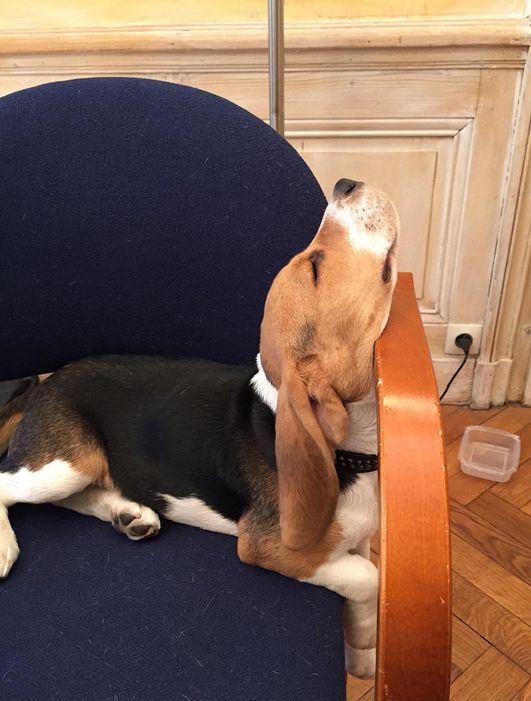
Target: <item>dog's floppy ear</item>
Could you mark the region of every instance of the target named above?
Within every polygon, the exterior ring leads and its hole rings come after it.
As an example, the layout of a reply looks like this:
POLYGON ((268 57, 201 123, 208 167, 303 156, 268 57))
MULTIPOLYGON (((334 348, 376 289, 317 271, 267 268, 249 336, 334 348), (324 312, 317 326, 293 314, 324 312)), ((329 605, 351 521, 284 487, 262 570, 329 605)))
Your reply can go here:
POLYGON ((311 399, 308 385, 295 367, 290 367, 283 374, 278 396, 276 419, 276 457, 278 470, 281 541, 290 549, 299 550, 314 544, 322 537, 330 524, 335 510, 339 489, 337 475, 334 464, 334 447, 344 439, 348 418, 344 407, 332 388, 323 381, 319 381, 311 399))

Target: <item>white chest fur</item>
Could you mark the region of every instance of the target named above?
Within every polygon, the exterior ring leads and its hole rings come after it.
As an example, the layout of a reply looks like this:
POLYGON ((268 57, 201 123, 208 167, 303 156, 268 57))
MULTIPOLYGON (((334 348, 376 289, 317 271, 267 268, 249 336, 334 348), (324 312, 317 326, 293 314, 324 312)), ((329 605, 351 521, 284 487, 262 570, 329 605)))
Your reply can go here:
POLYGON ((359 475, 355 483, 346 489, 339 497, 334 518, 341 526, 343 538, 341 549, 356 549, 360 543, 367 540, 377 529, 379 521, 378 496, 378 481, 377 472, 373 472, 359 475))
MULTIPOLYGON (((378 528, 379 518, 378 489, 378 472, 359 474, 357 481, 340 495, 334 518, 341 524, 344 538, 340 550, 355 548, 363 541, 368 539, 378 528)), ((346 405, 349 417, 349 426, 347 438, 339 448, 345 450, 370 454, 378 453, 377 436, 377 413, 374 387, 366 397, 357 402, 346 405)), ((258 371, 252 381, 252 386, 260 398, 275 412, 277 401, 277 389, 267 380, 258 355, 257 360, 258 371)))
MULTIPOLYGON (((377 530, 379 522, 378 483, 378 472, 358 474, 357 481, 340 495, 336 509, 335 518, 341 524, 344 538, 347 542, 349 548, 356 548, 360 543, 368 538, 377 530)), ((340 449, 369 454, 377 454, 378 450, 377 439, 377 413, 374 389, 359 402, 351 403, 346 406, 349 416, 349 428, 346 440, 340 447, 340 449)))

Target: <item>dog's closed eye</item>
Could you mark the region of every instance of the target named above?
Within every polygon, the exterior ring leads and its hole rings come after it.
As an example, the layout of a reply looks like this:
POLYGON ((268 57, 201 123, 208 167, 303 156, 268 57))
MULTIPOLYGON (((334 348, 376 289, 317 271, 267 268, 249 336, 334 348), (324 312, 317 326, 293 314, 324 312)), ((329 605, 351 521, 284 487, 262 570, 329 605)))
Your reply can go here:
POLYGON ((312 266, 313 277, 314 285, 317 285, 318 281, 319 271, 319 266, 324 258, 324 252, 321 250, 316 250, 309 256, 309 260, 312 266))

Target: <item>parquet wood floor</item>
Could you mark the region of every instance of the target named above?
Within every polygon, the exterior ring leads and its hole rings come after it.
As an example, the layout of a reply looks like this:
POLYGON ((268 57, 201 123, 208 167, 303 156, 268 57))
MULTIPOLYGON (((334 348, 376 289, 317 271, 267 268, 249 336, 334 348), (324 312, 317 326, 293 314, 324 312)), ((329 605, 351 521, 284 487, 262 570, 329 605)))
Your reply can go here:
MULTIPOLYGON (((449 480, 453 582, 453 633, 451 701, 531 701, 531 409, 513 405, 482 411, 475 411, 465 407, 445 405, 443 411, 449 480), (480 424, 519 433, 523 444, 519 470, 506 484, 498 484, 465 475, 460 470, 457 455, 462 434, 466 426, 480 424)), ((356 680, 349 676, 347 686, 347 701, 373 701, 373 682, 356 680)))

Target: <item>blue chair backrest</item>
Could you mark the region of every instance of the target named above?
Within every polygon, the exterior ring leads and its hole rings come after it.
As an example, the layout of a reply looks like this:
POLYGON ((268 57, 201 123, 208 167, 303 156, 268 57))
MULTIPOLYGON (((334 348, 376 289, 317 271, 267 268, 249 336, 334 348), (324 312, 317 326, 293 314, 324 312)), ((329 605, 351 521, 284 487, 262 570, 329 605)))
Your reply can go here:
POLYGON ((319 224, 327 201, 304 161, 289 144, 258 118, 224 99, 196 89, 158 81, 121 78, 100 78, 51 83, 0 98, 0 380, 53 370, 71 360, 97 353, 176 353, 235 363, 251 362, 258 349, 259 327, 266 295, 275 273, 297 252, 309 243, 319 224))

